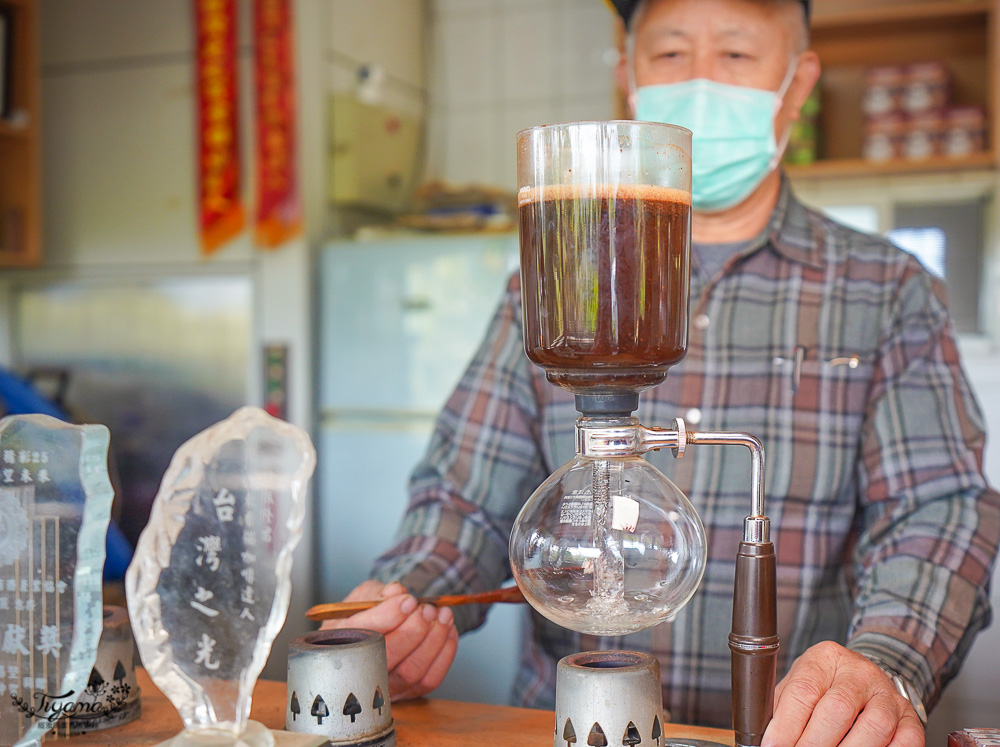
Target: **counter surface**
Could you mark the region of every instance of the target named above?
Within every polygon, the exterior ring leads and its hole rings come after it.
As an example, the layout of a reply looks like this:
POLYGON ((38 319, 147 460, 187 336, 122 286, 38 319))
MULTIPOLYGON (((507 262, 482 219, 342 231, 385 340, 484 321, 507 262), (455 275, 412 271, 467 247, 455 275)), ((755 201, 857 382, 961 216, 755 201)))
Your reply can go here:
MULTIPOLYGON (((546 711, 429 699, 392 704, 398 747, 467 747, 471 744, 483 743, 482 736, 489 735, 489 744, 495 747, 552 747, 553 713, 546 711)), ((144 670, 139 668, 137 675, 142 694, 142 715, 138 720, 120 727, 66 739, 49 737, 47 741, 68 741, 67 747, 150 747, 177 734, 181 728, 180 718, 167 699, 153 684, 144 670)), ((286 683, 262 680, 256 684, 251 717, 271 728, 284 728, 286 683)), ((732 731, 668 724, 664 726, 664 737, 705 739, 733 745, 732 731)))

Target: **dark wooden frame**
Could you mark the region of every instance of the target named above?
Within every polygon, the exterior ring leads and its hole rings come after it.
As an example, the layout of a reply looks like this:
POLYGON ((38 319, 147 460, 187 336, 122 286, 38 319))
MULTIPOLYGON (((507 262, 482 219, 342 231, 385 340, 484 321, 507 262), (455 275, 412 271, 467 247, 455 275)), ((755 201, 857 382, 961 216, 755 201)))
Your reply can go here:
POLYGON ((0 118, 6 118, 10 116, 12 110, 13 94, 12 90, 14 79, 13 73, 14 17, 13 9, 9 6, 0 4, 0 118))

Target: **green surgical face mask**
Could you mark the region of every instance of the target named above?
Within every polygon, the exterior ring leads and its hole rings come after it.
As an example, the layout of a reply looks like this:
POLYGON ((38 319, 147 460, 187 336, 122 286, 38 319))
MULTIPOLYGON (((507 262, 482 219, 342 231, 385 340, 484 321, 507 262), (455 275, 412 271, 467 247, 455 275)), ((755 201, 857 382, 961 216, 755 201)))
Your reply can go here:
POLYGON ((794 74, 793 66, 778 92, 725 84, 705 79, 695 79, 673 84, 644 86, 637 89, 636 119, 679 125, 692 130, 692 205, 695 210, 710 212, 724 210, 739 204, 751 194, 777 165, 787 139, 786 132, 779 147, 775 138, 773 120, 794 74))

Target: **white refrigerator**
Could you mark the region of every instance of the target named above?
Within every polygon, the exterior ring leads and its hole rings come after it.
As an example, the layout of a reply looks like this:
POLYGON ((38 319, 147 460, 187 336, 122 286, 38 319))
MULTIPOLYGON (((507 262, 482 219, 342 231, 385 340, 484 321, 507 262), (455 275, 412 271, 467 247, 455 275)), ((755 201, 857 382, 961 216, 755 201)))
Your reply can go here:
MULTIPOLYGON (((319 323, 317 515, 318 583, 320 601, 336 601, 366 577, 375 558, 390 545, 407 502, 407 483, 410 472, 425 451, 435 417, 478 346, 501 297, 508 277, 519 266, 516 234, 447 235, 332 242, 320 250, 318 283, 319 323)), ((482 629, 462 637, 455 665, 436 697, 506 704, 517 660, 520 606, 495 606, 482 629)))

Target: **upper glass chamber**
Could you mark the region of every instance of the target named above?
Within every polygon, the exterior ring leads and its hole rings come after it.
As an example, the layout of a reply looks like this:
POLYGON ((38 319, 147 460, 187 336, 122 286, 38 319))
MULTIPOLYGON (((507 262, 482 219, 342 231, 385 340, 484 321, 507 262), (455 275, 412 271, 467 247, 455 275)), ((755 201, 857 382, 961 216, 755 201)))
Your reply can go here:
POLYGON ((530 361, 544 368, 549 380, 577 394, 637 392, 663 381, 669 366, 682 360, 687 346, 691 197, 691 132, 683 128, 659 123, 614 121, 541 126, 522 131, 517 138, 518 196, 525 348, 530 361))

